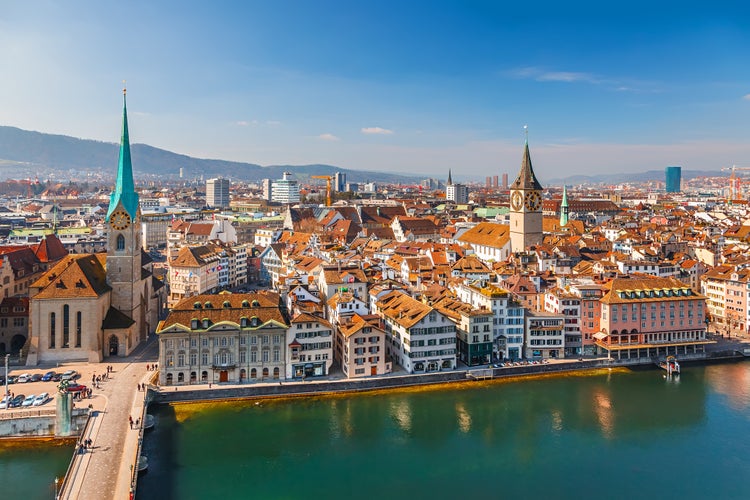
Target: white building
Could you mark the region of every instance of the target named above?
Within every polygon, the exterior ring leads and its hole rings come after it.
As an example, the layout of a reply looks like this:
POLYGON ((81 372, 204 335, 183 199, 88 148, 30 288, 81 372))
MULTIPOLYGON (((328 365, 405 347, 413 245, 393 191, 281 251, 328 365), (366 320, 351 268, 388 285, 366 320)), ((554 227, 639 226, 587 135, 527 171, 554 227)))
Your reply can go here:
POLYGON ((461 184, 450 184, 446 186, 446 200, 451 201, 457 204, 467 204, 469 200, 469 190, 468 186, 461 184))
POLYGON ((272 182, 272 194, 271 192, 272 201, 284 204, 296 204, 300 202, 300 191, 298 182, 292 178, 292 174, 288 172, 283 172, 282 179, 272 182))
POLYGON ((212 208, 224 208, 229 206, 230 202, 229 190, 230 188, 230 183, 229 179, 221 178, 208 179, 206 183, 206 205, 212 208))
POLYGON ((492 328, 494 343, 494 355, 500 358, 513 359, 521 359, 523 355, 524 331, 524 318, 525 310, 523 306, 515 300, 510 292, 497 286, 491 285, 480 287, 474 285, 458 284, 453 290, 461 301, 470 304, 476 309, 487 309, 493 312, 492 328))
POLYGON ((301 313, 293 318, 286 339, 288 360, 286 378, 291 379, 305 379, 328 375, 334 358, 334 345, 333 328, 330 323, 323 319, 306 313, 301 313))
POLYGON ((454 369, 456 365, 456 326, 446 316, 433 308, 399 291, 394 291, 382 297, 376 304, 376 312, 383 320, 387 336, 386 353, 409 373, 423 373, 454 369))

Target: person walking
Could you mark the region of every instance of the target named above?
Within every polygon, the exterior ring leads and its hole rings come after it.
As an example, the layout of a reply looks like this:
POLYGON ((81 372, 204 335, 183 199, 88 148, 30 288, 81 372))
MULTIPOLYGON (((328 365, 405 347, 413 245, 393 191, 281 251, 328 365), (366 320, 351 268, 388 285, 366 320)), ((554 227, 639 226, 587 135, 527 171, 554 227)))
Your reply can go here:
POLYGON ((129 416, 129 421, 130 427, 132 430, 133 426, 133 421, 132 416, 129 416))

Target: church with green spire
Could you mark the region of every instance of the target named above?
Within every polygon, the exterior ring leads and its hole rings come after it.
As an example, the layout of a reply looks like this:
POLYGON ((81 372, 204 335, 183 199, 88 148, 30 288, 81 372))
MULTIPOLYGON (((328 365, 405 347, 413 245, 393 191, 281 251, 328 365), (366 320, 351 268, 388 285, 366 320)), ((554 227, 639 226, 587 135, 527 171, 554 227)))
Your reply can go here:
POLYGON ((135 190, 130 149, 125 93, 123 89, 123 117, 117 177, 105 219, 108 246, 106 254, 70 254, 50 269, 30 287, 30 327, 27 360, 27 366, 35 366, 41 363, 77 361, 100 362, 109 357, 127 356, 154 331, 166 301, 166 287, 152 275, 153 263, 142 248, 141 214, 138 194, 135 190))

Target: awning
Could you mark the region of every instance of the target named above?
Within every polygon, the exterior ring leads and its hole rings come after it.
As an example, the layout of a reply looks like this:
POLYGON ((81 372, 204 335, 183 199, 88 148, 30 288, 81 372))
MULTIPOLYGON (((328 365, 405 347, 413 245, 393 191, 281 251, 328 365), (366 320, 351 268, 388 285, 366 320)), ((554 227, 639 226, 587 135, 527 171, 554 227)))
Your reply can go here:
POLYGON ((598 332, 593 335, 593 338, 597 340, 602 340, 608 337, 608 334, 603 332, 598 332))

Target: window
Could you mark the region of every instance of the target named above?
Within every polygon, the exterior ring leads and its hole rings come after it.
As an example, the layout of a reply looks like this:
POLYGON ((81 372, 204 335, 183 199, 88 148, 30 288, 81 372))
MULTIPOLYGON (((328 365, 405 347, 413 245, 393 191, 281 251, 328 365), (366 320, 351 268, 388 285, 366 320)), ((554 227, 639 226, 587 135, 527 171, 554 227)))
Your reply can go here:
POLYGON ((69 305, 63 305, 63 336, 62 347, 65 348, 69 347, 69 324, 70 320, 69 315, 69 305))
POLYGON ((280 335, 274 335, 273 338, 273 343, 275 344, 279 344, 280 342, 280 335))
POLYGON ((209 363, 209 353, 207 352, 203 352, 201 355, 201 363, 205 365, 209 363))
POLYGON ((178 365, 179 367, 183 367, 185 363, 185 357, 184 353, 180 352, 178 355, 178 365))
POLYGON ((116 244, 116 250, 121 251, 125 250, 125 239, 123 235, 119 234, 117 237, 116 244))
POLYGON ((197 363, 197 353, 193 352, 191 352, 190 355, 190 365, 196 365, 197 363))
POLYGON ((55 348, 56 320, 56 315, 53 311, 50 315, 50 327, 49 344, 49 348, 51 349, 55 348))
POLYGON ((269 351, 265 350, 267 351, 263 351, 262 356, 262 361, 264 362, 268 362, 269 360, 269 351))
POLYGON ((23 317, 15 317, 17 318, 13 318, 13 326, 16 327, 23 327, 25 323, 25 318, 23 317))
POLYGON ((76 314, 76 334, 75 347, 80 348, 82 343, 82 314, 80 310, 76 314))
POLYGON ((274 349, 273 354, 273 361, 275 362, 279 362, 280 360, 280 350, 278 349, 274 349))
MULTIPOLYGON (((257 351, 252 350, 250 354, 250 362, 253 363, 257 362, 257 351)), ((253 378, 255 378, 254 376, 253 378)))

